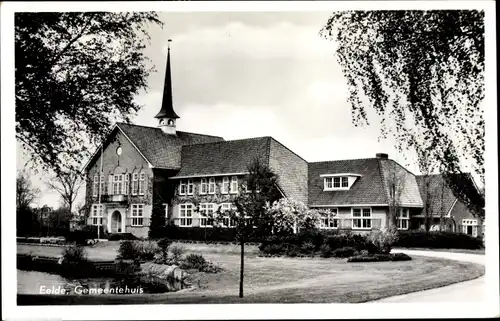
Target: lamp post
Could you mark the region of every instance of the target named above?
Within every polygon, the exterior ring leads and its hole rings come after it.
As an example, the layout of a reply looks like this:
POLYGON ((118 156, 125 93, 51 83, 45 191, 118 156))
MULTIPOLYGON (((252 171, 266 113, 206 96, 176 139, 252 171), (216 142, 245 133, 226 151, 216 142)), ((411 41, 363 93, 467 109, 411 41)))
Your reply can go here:
POLYGON ((100 167, 99 184, 98 193, 99 191, 98 200, 98 213, 99 213, 97 225, 97 239, 99 242, 100 238, 100 229, 102 216, 101 199, 102 190, 103 178, 102 168, 103 166, 103 144, 101 144, 101 148, 100 167))

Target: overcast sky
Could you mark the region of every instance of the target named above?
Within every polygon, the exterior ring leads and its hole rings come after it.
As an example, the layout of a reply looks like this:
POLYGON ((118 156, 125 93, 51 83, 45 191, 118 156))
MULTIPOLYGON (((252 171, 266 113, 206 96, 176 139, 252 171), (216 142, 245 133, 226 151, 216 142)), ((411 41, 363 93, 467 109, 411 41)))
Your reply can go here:
MULTIPOLYGON (((334 43, 319 36, 319 31, 328 19, 330 12, 192 12, 188 13, 160 13, 160 18, 165 22, 164 28, 150 26, 151 44, 145 51, 158 71, 150 75, 148 91, 137 96, 137 101, 144 106, 138 113, 135 119, 136 124, 156 127, 157 121, 154 117, 160 108, 165 69, 167 40, 171 38, 171 60, 174 109, 180 117, 177 124, 178 130, 222 136, 225 140, 264 136, 272 136, 308 161, 365 158, 374 157, 375 153, 382 152, 417 174, 419 169, 394 149, 392 140, 378 141, 379 129, 377 119, 372 117, 370 127, 356 127, 352 124, 350 106, 346 101, 346 84, 334 54, 334 43)), ((39 176, 34 176, 34 184, 44 191, 37 204, 56 206, 59 202, 57 195, 46 190, 39 176)), ((26 157, 19 157, 18 167, 23 166, 26 157)))

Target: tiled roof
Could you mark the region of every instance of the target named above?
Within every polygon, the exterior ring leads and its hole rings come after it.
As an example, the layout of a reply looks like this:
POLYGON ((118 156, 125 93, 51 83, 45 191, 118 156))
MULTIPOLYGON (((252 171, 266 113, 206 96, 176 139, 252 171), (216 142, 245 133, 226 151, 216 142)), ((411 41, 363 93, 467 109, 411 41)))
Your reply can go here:
MULTIPOLYGON (((399 197, 399 203, 404 206, 423 206, 423 203, 415 175, 393 160, 389 159, 379 159, 381 170, 386 187, 386 192, 388 193, 390 184, 394 181, 401 191, 401 195, 399 197)), ((389 198, 389 194, 387 194, 388 200, 389 198)))
POLYGON ((213 136, 177 131, 177 135, 172 135, 166 134, 159 128, 134 125, 123 123, 117 123, 117 125, 133 143, 151 164, 155 167, 174 169, 180 168, 181 164, 181 152, 182 146, 187 145, 223 141, 222 137, 213 136))
POLYGON ((367 159, 341 160, 336 161, 318 162, 309 163, 309 194, 308 201, 310 206, 319 205, 338 205, 361 204, 387 204, 387 199, 383 180, 381 174, 379 159, 373 158, 367 159), (319 175, 326 174, 334 174, 336 173, 351 173, 363 175, 356 180, 349 190, 341 191, 323 191, 324 185, 323 178, 319 175))
POLYGON ((258 138, 253 138, 192 145, 182 147, 182 167, 176 176, 180 177, 185 176, 194 176, 215 174, 236 173, 242 173, 247 172, 247 167, 251 161, 257 158, 267 165, 269 164, 269 152, 271 137, 260 137, 258 138))
MULTIPOLYGON (((429 176, 420 175, 416 176, 416 178, 422 198, 424 203, 426 202, 426 198, 429 197, 429 203, 430 209, 429 211, 432 216, 440 217, 441 211, 444 217, 449 211, 455 202, 456 198, 450 188, 446 184, 441 174, 436 174, 434 175, 427 175, 429 176)), ((421 214, 425 216, 425 207, 421 214)))
POLYGON ((309 206, 326 205, 380 204, 388 204, 389 195, 388 190, 391 181, 391 177, 398 177, 404 184, 403 193, 401 194, 400 205, 421 207, 422 202, 414 175, 392 160, 388 159, 372 158, 362 159, 344 160, 309 163, 309 206), (342 173, 349 173, 362 175, 358 177, 349 190, 328 191, 324 191, 324 184, 322 174, 339 174, 342 173))

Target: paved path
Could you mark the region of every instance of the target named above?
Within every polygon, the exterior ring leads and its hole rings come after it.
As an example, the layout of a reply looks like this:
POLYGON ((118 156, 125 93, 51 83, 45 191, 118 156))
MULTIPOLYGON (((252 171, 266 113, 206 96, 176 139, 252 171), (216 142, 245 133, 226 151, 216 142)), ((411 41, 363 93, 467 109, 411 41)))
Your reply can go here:
MULTIPOLYGON (((485 278, 484 275, 476 279, 429 290, 422 291, 395 296, 370 302, 402 302, 406 303, 437 302, 464 302, 479 303, 485 301, 485 278)), ((405 250, 400 249, 393 249, 393 253, 402 252, 411 255, 434 257, 470 262, 485 265, 485 255, 458 253, 431 251, 405 250)))

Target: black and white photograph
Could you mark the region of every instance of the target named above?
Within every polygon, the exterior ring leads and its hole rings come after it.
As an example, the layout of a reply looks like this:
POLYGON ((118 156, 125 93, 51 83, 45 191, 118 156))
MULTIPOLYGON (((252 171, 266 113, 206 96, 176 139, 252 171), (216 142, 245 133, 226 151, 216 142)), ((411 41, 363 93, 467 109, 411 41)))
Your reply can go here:
POLYGON ((34 315, 67 319, 348 318, 457 317, 500 317, 498 261, 498 189, 495 3, 491 1, 377 1, 345 2, 313 1, 169 2, 102 2, 59 3, 1 2, 2 36, 2 293, 3 319, 34 315))

